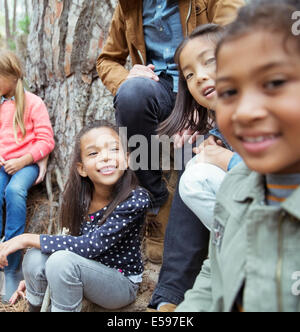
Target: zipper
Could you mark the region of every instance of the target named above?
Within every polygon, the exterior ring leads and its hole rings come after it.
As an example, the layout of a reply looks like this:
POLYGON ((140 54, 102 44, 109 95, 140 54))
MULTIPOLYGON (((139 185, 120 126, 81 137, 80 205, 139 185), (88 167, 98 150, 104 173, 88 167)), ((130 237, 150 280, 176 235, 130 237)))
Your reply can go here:
POLYGON ((189 11, 188 12, 185 24, 186 24, 186 36, 188 36, 188 22, 190 18, 192 9, 192 1, 190 1, 189 11))
POLYGON ((286 213, 284 211, 280 213, 280 216, 278 226, 278 248, 277 255, 278 255, 276 271, 276 288, 277 298, 278 312, 283 312, 282 293, 281 285, 282 273, 283 259, 282 255, 283 251, 283 237, 282 230, 284 218, 286 217, 286 213))

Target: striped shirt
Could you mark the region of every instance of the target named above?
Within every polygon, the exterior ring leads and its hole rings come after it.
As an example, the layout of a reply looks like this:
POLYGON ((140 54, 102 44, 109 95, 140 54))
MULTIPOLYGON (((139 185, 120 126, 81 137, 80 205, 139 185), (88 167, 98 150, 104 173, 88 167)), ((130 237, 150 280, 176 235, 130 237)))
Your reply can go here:
POLYGON ((300 184, 300 172, 295 174, 270 174, 266 175, 266 201, 268 205, 277 206, 286 200, 294 191, 294 190, 298 188, 300 184))

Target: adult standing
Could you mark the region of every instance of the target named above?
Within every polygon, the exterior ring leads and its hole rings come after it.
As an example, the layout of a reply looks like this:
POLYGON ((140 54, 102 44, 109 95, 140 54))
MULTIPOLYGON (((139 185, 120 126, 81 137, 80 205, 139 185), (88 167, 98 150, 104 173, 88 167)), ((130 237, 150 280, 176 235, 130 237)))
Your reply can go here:
MULTIPOLYGON (((225 25, 234 19, 238 8, 245 3, 242 0, 119 0, 112 21, 107 41, 97 61, 97 71, 104 84, 111 92, 115 96, 114 103, 117 124, 121 127, 127 127, 128 138, 137 134, 146 136, 148 143, 156 132, 158 125, 168 117, 173 109, 177 91, 178 79, 178 73, 173 57, 178 44, 199 25, 213 22, 221 25, 225 25), (132 68, 129 72, 125 66, 129 54, 132 62, 132 68)), ((169 211, 171 210, 165 245, 164 262, 171 268, 162 268, 159 283, 164 283, 162 289, 158 284, 153 298, 152 303, 170 302, 176 304, 182 301, 185 290, 191 287, 197 275, 206 256, 208 235, 207 231, 181 200, 176 189, 172 205, 172 197, 168 194, 167 184, 163 179, 161 170, 151 170, 151 158, 150 143, 148 154, 149 166, 147 170, 138 170, 137 175, 141 183, 153 195, 152 208, 148 214, 148 219, 155 219, 156 230, 149 232, 146 241, 146 254, 151 262, 160 263, 162 259, 164 234, 168 221, 169 211), (168 253, 177 253, 175 261, 167 259, 168 253), (166 277, 171 282, 167 286, 163 281, 162 272, 166 277), (177 235, 183 234, 182 227, 188 236, 184 238, 177 235), (190 247, 188 255, 182 251, 186 247, 190 247)))

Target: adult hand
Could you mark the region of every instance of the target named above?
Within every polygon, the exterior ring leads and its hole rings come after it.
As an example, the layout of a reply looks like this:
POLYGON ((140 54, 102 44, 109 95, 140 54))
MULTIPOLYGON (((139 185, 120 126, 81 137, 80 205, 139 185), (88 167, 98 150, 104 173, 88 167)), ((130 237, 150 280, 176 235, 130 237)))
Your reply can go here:
POLYGON ((139 65, 134 65, 132 69, 130 71, 128 77, 127 75, 127 79, 138 77, 144 77, 152 79, 155 81, 159 81, 159 77, 154 73, 155 66, 151 64, 147 65, 149 66, 139 65))
POLYGON ((9 301, 11 305, 14 305, 19 298, 25 299, 26 295, 26 287, 25 280, 21 280, 23 281, 20 281, 18 288, 11 297, 9 301))
POLYGON ((39 168, 39 174, 34 184, 35 185, 39 184, 40 183, 44 180, 47 170, 47 166, 49 155, 43 159, 37 162, 37 164, 39 168))

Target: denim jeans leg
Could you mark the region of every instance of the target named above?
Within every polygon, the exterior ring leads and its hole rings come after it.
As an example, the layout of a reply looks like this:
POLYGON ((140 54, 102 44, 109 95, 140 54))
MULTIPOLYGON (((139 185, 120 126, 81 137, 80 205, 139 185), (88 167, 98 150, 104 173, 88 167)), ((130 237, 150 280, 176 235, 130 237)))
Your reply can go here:
MULTIPOLYGON (((209 232, 203 224, 199 220, 195 214, 188 208, 180 198, 177 185, 171 209, 165 236, 164 245, 163 261, 159 276, 159 279, 151 299, 149 306, 155 309, 160 302, 169 302, 177 305, 183 301, 185 292, 193 286, 195 280, 201 269, 203 262, 207 258, 209 237, 209 232)), ((183 171, 180 171, 178 181, 179 182, 183 171)))
MULTIPOLYGON (((25 167, 13 175, 10 180, 5 189, 6 211, 5 240, 6 241, 16 236, 24 233, 26 220, 26 204, 28 191, 35 181, 39 173, 39 169, 37 165, 31 165, 25 167)), ((9 298, 14 291, 15 291, 22 276, 20 272, 20 264, 22 256, 22 251, 17 251, 7 257, 8 261, 8 265, 5 269, 6 287, 6 293, 5 297, 9 298)))
POLYGON ((48 285, 45 273, 45 266, 49 256, 42 254, 39 249, 29 249, 26 253, 23 260, 22 267, 24 277, 26 285, 26 296, 30 304, 34 306, 41 306, 43 301, 44 296, 48 285))
POLYGON ((3 226, 3 213, 4 197, 5 189, 10 179, 10 176, 5 172, 4 167, 1 167, 0 170, 0 239, 2 238, 3 226))
POLYGON ((96 304, 108 309, 117 309, 126 306, 135 300, 137 292, 138 286, 132 283, 128 278, 124 276, 117 270, 106 266, 96 261, 82 257, 70 251, 58 251, 50 255, 46 263, 46 277, 50 288, 51 300, 51 311, 58 312, 67 312, 72 311, 77 312, 81 310, 83 295, 96 304))
POLYGON ((157 131, 158 125, 170 115, 173 109, 175 101, 175 95, 172 89, 173 82, 166 75, 162 75, 159 82, 147 78, 141 77, 133 78, 126 81, 121 85, 114 100, 114 105, 116 112, 116 121, 119 127, 126 127, 130 146, 130 138, 135 135, 143 135, 148 143, 148 150, 147 152, 148 162, 145 169, 138 169, 136 173, 142 186, 149 190, 153 198, 153 207, 159 207, 168 199, 168 191, 165 184, 162 180, 162 172, 158 168, 157 170, 151 169, 151 162, 153 159, 153 155, 151 155, 151 136, 157 135, 157 131))
POLYGON ((26 206, 28 191, 34 183, 39 173, 39 167, 35 164, 33 165, 27 166, 22 169, 13 175, 10 180, 6 187, 5 191, 6 209, 6 215, 5 238, 6 241, 14 237, 23 233, 24 231, 26 219, 26 206))

